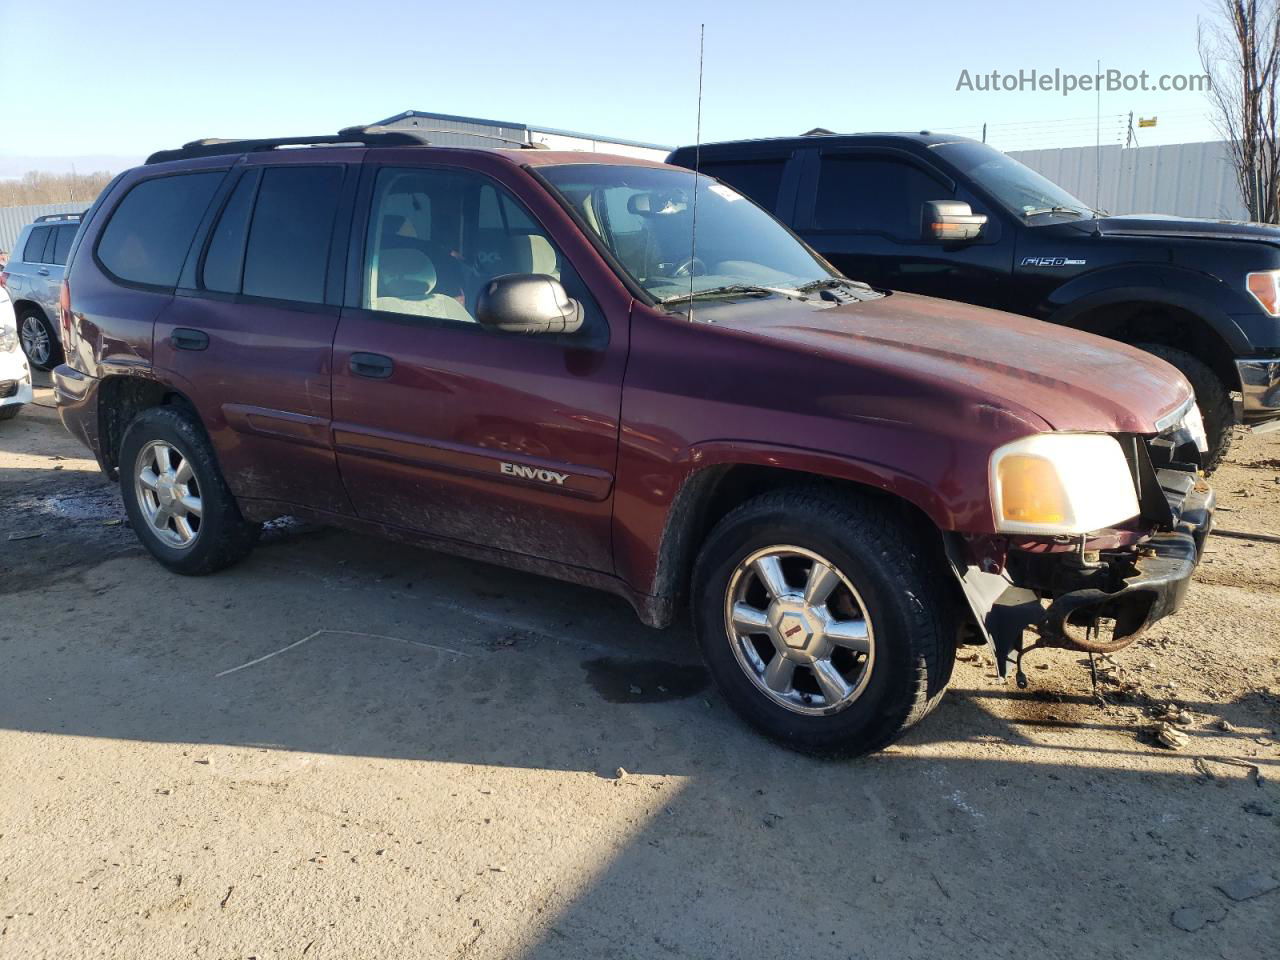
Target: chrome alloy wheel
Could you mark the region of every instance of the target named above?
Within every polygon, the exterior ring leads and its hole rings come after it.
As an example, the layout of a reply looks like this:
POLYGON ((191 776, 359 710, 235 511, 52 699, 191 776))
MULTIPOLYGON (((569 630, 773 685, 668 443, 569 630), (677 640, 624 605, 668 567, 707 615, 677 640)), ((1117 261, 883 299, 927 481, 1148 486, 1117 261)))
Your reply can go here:
POLYGON ((20 337, 23 349, 32 364, 41 367, 47 365, 51 354, 50 338, 45 325, 37 316, 29 314, 23 320, 21 326, 20 337))
POLYGON ((201 529, 202 503, 199 486, 188 460, 177 448, 164 441, 156 440, 146 444, 139 452, 134 469, 136 495, 144 516, 152 531, 165 545, 178 549, 187 549, 195 543, 201 529))
POLYGON ((725 606, 726 631, 739 664, 756 687, 777 704, 802 715, 830 715, 845 709, 865 691, 874 663, 874 633, 862 599, 848 578, 831 562, 811 551, 796 546, 778 545, 757 550, 738 564, 728 582, 725 606))

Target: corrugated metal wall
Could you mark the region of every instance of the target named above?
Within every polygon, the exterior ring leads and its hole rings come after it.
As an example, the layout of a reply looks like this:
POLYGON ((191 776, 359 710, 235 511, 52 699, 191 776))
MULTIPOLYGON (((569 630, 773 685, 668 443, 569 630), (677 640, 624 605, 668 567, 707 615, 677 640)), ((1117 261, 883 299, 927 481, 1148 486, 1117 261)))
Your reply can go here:
POLYGON ((441 115, 425 116, 408 113, 383 121, 383 125, 395 128, 422 129, 429 131, 426 135, 434 145, 489 148, 504 146, 503 142, 491 138, 498 137, 521 143, 527 143, 526 129, 524 125, 499 122, 487 122, 441 115))
POLYGON ((58 203, 5 207, 0 207, 0 251, 10 252, 21 229, 39 216, 58 213, 79 213, 85 211, 92 204, 91 200, 66 203, 58 203))
POLYGON ((1084 201, 1115 214, 1134 213, 1158 213, 1181 216, 1239 220, 1247 218, 1225 142, 1213 141, 1148 147, 1125 148, 1121 146, 1082 147, 1009 152, 1011 156, 1067 189, 1084 201), (1097 173, 1100 152, 1101 178, 1097 173))

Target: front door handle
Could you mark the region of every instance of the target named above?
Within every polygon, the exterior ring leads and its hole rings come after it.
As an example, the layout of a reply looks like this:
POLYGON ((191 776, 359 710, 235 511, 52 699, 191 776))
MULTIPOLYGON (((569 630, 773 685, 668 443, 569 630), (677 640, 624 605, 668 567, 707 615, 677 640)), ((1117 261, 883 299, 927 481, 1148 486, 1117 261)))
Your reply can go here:
POLYGON ((353 375, 374 379, 386 379, 391 377, 394 369, 393 361, 388 357, 379 354, 360 352, 350 354, 349 369, 353 375))
POLYGON ((173 348, 182 350, 197 351, 205 350, 209 344, 209 337, 205 332, 187 328, 175 328, 170 335, 170 343, 173 348))
POLYGON ((48 277, 50 275, 50 271, 45 267, 40 267, 37 271, 39 275, 48 277))

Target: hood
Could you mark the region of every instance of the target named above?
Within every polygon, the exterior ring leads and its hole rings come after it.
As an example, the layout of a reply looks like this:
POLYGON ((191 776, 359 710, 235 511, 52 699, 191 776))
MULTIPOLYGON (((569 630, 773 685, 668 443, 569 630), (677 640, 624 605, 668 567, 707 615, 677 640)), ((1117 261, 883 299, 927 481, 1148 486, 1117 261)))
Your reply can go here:
POLYGON ((1095 233, 1102 236, 1133 237, 1172 237, 1194 239, 1214 239, 1259 241, 1280 245, 1280 228, 1273 225, 1234 221, 1186 218, 1156 214, 1132 214, 1121 216, 1111 216, 1090 220, 1073 222, 1072 225, 1088 233, 1095 233))
POLYGON ((1059 431, 1156 433, 1157 422, 1184 405, 1193 392, 1184 377, 1166 362, 1127 345, 1045 322, 965 304, 893 292, 879 299, 833 307, 810 302, 771 300, 701 312, 701 317, 796 349, 823 354, 968 394, 978 403, 1037 418, 1059 431))

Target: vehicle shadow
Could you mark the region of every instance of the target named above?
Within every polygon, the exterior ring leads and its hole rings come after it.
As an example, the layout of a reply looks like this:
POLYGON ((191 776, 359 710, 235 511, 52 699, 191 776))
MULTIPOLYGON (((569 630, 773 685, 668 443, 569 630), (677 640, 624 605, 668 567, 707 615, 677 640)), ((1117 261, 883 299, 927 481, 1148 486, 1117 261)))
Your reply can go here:
POLYGON ((1158 754, 1076 694, 1055 694, 1052 718, 1038 695, 992 686, 977 669, 963 670, 939 711, 889 752, 853 762, 823 762, 780 750, 743 727, 708 685, 686 627, 650 631, 616 598, 498 568, 332 531, 283 526, 242 567, 208 578, 176 578, 138 555, 118 556, 44 588, 6 596, 8 609, 26 611, 0 626, 0 729, 35 733, 566 772, 607 778, 624 802, 628 819, 539 916, 487 930, 481 954, 535 958, 680 956, 930 957, 971 955, 975 944, 994 957, 1034 949, 1043 957, 1076 957, 1085 938, 1116 956, 1156 956, 1178 945, 1184 955, 1264 956, 1280 946, 1259 905, 1232 905, 1240 923, 1190 935, 1169 926, 1169 914, 1238 872, 1274 863, 1277 847, 1270 821, 1243 808, 1263 794, 1242 770, 1226 768, 1208 785, 1189 759, 1158 754), (1178 881, 1189 858, 1198 864, 1196 884, 1178 881))

